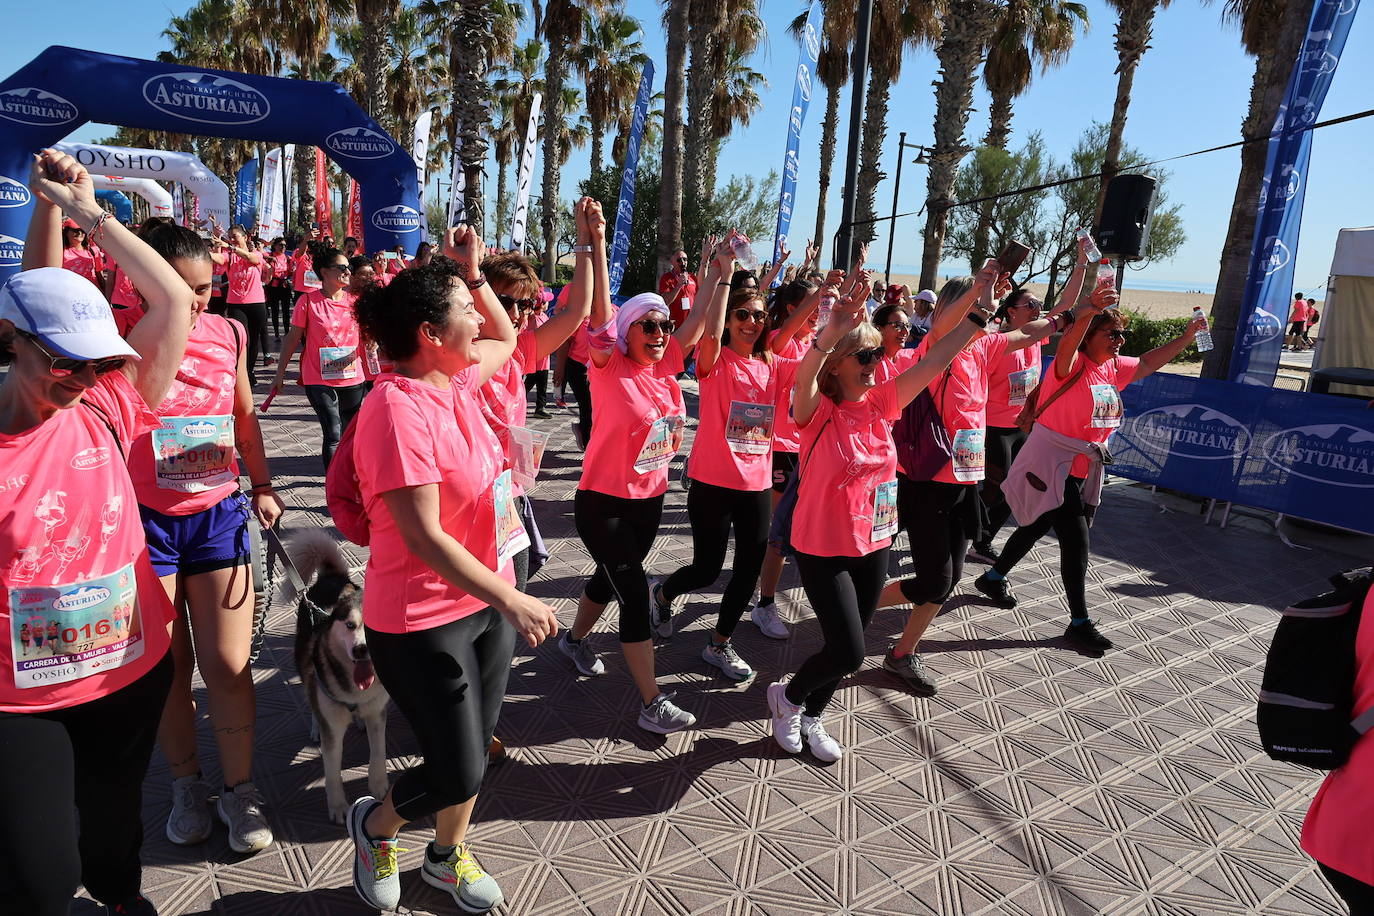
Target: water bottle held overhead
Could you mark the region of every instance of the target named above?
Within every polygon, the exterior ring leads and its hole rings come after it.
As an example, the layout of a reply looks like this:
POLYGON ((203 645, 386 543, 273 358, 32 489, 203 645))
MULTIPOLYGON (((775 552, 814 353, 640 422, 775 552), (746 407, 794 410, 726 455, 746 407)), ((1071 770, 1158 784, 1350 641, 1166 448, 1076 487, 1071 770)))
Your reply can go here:
POLYGON ((1091 262, 1096 262, 1101 260, 1102 256, 1101 252, 1088 229, 1084 227, 1081 227, 1076 230, 1076 238, 1087 243, 1085 251, 1087 259, 1091 262))
POLYGON ((1110 259, 1102 258, 1099 262, 1097 270, 1097 278, 1096 285, 1099 287, 1105 287, 1114 288, 1116 283, 1116 272, 1111 263, 1110 259))
POLYGON ((818 311, 816 325, 816 332, 819 333, 826 325, 830 319, 833 308, 837 298, 829 294, 821 297, 818 311))
POLYGON ((742 269, 753 271, 758 269, 759 263, 757 258, 748 239, 739 235, 734 235, 729 242, 736 260, 742 269))
MULTIPOLYGON (((1195 335, 1195 343, 1196 347, 1199 352, 1207 352, 1213 349, 1213 343, 1209 328, 1205 327, 1195 335)), ((1201 318, 1205 321, 1207 317, 1200 307, 1194 309, 1193 316, 1194 320, 1201 318)))

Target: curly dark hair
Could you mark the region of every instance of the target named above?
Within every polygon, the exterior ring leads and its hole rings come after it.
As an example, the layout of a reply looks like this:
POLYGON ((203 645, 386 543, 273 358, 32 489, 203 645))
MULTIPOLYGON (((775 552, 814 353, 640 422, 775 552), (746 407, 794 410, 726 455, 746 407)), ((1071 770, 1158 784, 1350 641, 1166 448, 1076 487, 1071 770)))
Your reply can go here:
POLYGON ((137 235, 164 259, 169 262, 180 259, 191 261, 210 261, 210 254, 205 241, 191 229, 177 225, 167 217, 147 219, 139 228, 137 235))
POLYGON ((418 330, 426 322, 438 328, 446 327, 449 317, 449 296, 462 277, 458 263, 446 258, 436 258, 428 265, 410 268, 397 274, 387 286, 369 289, 355 303, 355 313, 360 329, 370 339, 376 341, 381 350, 391 359, 403 362, 412 358, 418 351, 418 330))

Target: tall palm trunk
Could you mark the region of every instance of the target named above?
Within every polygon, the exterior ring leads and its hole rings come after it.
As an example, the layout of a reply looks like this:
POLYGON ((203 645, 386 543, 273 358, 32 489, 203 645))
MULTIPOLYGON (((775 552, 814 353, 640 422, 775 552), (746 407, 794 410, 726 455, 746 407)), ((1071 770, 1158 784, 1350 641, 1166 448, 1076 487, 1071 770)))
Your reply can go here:
POLYGON ((490 46, 495 17, 490 4, 484 0, 461 0, 455 32, 451 37, 459 67, 452 77, 455 88, 454 103, 457 107, 458 152, 461 159, 465 182, 464 203, 466 221, 480 234, 484 233, 485 214, 484 167, 489 147, 487 134, 491 120, 491 90, 487 78, 489 66, 487 50, 490 46))
MULTIPOLYGON (((990 125, 983 141, 984 146, 1005 150, 1011 134, 1011 121, 1014 97, 1008 92, 992 91, 989 111, 990 125)), ((988 200, 979 204, 978 220, 975 225, 970 262, 972 272, 976 272, 986 259, 992 255, 990 240, 995 201, 988 200)))
POLYGON ((559 132, 564 118, 563 89, 567 61, 566 49, 558 42, 551 42, 545 69, 545 87, 543 119, 543 171, 541 221, 544 245, 543 260, 543 280, 551 283, 556 277, 557 238, 556 221, 560 206, 559 199, 560 161, 559 132))
POLYGON ((700 197, 703 192, 702 168, 705 148, 710 141, 710 111, 713 69, 712 62, 717 41, 710 28, 708 7, 719 0, 692 0, 693 6, 690 16, 690 46, 691 64, 686 73, 687 111, 684 142, 683 177, 683 193, 694 198, 700 197))
POLYGON ((1241 147, 1241 164, 1226 241, 1221 254, 1219 274, 1210 318, 1214 349, 1205 355, 1201 375, 1210 378, 1224 378, 1228 376, 1253 246, 1260 193, 1264 182, 1268 144, 1261 139, 1271 132, 1286 91, 1294 62, 1306 36, 1314 0, 1287 3, 1280 28, 1276 30, 1272 47, 1257 50, 1248 115, 1242 124, 1242 138, 1253 141, 1241 147))
POLYGON ((297 146, 295 151, 294 166, 298 205, 296 216, 297 223, 306 228, 314 219, 315 206, 314 175, 315 146, 297 146))
POLYGON ((365 96, 363 100, 367 113, 379 122, 394 129, 400 125, 386 125, 390 118, 383 118, 387 111, 385 79, 387 48, 386 23, 378 17, 369 16, 365 19, 360 8, 359 13, 362 47, 361 59, 363 74, 365 96))
POLYGON ((818 186, 819 193, 815 228, 813 239, 815 244, 821 245, 824 237, 826 210, 826 204, 837 140, 838 111, 842 86, 838 85, 827 88, 825 116, 822 126, 822 135, 820 147, 818 186))
POLYGON ((590 158, 591 173, 594 175, 600 172, 603 168, 605 124, 599 117, 589 117, 591 122, 591 149, 590 158))
POLYGON ((493 221, 493 238, 498 239, 505 237, 504 222, 509 204, 508 195, 508 171, 510 167, 510 161, 509 154, 502 158, 498 149, 498 154, 496 158, 497 178, 497 189, 496 210, 493 221))
POLYGON ((936 85, 936 113, 934 121, 934 143, 929 156, 926 208, 927 212, 920 280, 921 288, 934 288, 942 254, 953 190, 960 160, 969 150, 962 139, 970 111, 974 87, 987 43, 995 28, 994 10, 983 0, 953 0, 944 21, 944 34, 936 50, 941 76, 936 85))
POLYGON ((890 61, 882 60, 883 54, 877 54, 870 69, 866 96, 864 121, 860 152, 860 161, 856 181, 856 204, 854 236, 856 242, 868 242, 876 237, 876 186, 886 175, 881 168, 882 149, 886 134, 886 125, 892 76, 890 61))
POLYGON ((717 170, 721 141, 712 139, 706 145, 704 162, 702 168, 702 178, 705 201, 710 202, 714 197, 716 182, 717 170))
POLYGON ((681 245, 683 173, 682 163, 683 121, 683 101, 689 0, 669 0, 666 28, 667 37, 665 76, 660 213, 656 251, 658 264, 655 276, 663 272, 681 245))
POLYGON ((1098 198, 1095 222, 1099 220, 1107 184, 1120 170, 1120 155, 1132 92, 1135 71, 1152 38, 1152 28, 1158 0, 1130 0, 1121 6, 1116 32, 1115 46, 1119 59, 1117 70, 1118 84, 1104 157, 1102 183, 1098 198))

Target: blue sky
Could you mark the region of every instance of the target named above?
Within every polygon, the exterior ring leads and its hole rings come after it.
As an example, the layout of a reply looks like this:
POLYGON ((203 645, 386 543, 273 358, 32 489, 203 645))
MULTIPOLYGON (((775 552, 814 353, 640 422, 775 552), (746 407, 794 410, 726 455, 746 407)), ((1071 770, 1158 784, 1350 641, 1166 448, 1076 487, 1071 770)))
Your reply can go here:
MULTIPOLYGON (((1247 104, 1253 61, 1242 53, 1235 27, 1221 25, 1219 3, 1207 6, 1181 0, 1157 15, 1153 44, 1137 71, 1126 141, 1154 160, 1236 140, 1247 104)), ((1322 290, 1339 228, 1374 224, 1374 185, 1368 163, 1374 144, 1374 118, 1320 130, 1316 136, 1298 257, 1298 288, 1322 290)), ((1064 157, 1091 119, 1108 120, 1115 91, 1112 12, 1102 0, 1087 0, 1092 24, 1063 67, 1039 78, 1015 106, 1013 148, 1032 130, 1042 131, 1052 156, 1064 157)), ((72 0, 64 5, 60 31, 43 16, 16 17, 7 22, 9 37, 0 50, 0 74, 6 76, 51 43, 146 58, 167 47, 160 34, 170 16, 190 3, 129 3, 113 18, 106 3, 72 0)), ((1149 265, 1136 280, 1209 286, 1214 283, 1239 166, 1238 149, 1170 163, 1170 201, 1182 204, 1188 243, 1170 262, 1149 265)), ((753 63, 770 80, 762 111, 729 142, 720 159, 720 177, 780 169, 797 52, 785 27, 802 7, 800 0, 765 0, 763 11, 770 41, 753 63)), ((934 56, 929 49, 908 52, 892 101, 883 168, 893 174, 899 130, 907 130, 909 142, 927 143, 932 139, 934 56)), ((1366 87, 1374 85, 1374 56, 1361 50, 1374 46, 1374 12, 1357 18, 1323 112, 1323 120, 1366 109, 1371 99, 1366 87)), ((802 162, 793 238, 803 237, 814 221, 821 106, 814 100, 803 137, 802 162)), ((661 73, 664 61, 659 4, 650 0, 629 0, 628 9, 646 28, 644 43, 661 73)), ((919 264, 921 220, 911 216, 898 222, 893 264, 919 264)), ((911 165, 908 151, 898 211, 918 210, 925 195, 925 169, 911 165)), ((588 153, 576 152, 563 175, 561 190, 566 198, 586 172, 588 153)), ((967 132, 975 142, 987 129, 987 96, 980 86, 967 132)), ((843 165, 842 140, 828 210, 831 230, 837 218, 843 165)), ((72 134, 75 140, 91 140, 109 132, 104 126, 87 125, 72 134)), ((891 204, 891 179, 878 188, 883 211, 891 204)), ((870 260, 881 263, 886 255, 884 230, 870 260)), ((842 132, 848 116, 847 89, 840 111, 842 132)))

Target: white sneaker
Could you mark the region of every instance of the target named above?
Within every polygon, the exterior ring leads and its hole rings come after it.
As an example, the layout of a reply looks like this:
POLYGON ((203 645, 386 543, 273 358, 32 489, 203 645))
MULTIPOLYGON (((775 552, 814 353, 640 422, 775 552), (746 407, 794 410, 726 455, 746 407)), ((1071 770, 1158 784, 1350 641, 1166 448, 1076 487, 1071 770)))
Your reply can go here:
POLYGON ((258 852, 273 843, 273 835, 262 811, 263 802, 260 794, 251 782, 244 782, 234 787, 231 792, 221 792, 217 805, 218 817, 227 826, 229 843, 234 851, 241 854, 258 852))
POLYGON ((663 580, 659 579, 652 579, 649 583, 649 592, 651 615, 651 627, 661 639, 670 639, 673 633, 672 608, 671 602, 664 605, 658 598, 663 580))
POLYGON ((786 683, 776 682, 769 686, 767 692, 769 706, 772 716, 771 721, 773 736, 780 746, 786 751, 793 754, 800 753, 802 748, 801 731, 802 707, 794 705, 785 697, 786 683))
POLYGON ((787 639, 790 633, 786 625, 779 617, 776 602, 771 602, 765 606, 751 606, 749 617, 752 623, 766 636, 773 639, 787 639))
POLYGON ((570 428, 573 434, 576 445, 581 450, 585 450, 586 446, 586 442, 583 436, 581 428, 577 419, 570 422, 570 428))
POLYGON ((558 649, 566 656, 572 660, 578 672, 583 675, 589 677, 603 675, 606 671, 603 661, 588 645, 585 638, 574 643, 570 639, 570 630, 565 630, 557 642, 558 649))
POLYGON ((718 668, 728 677, 737 681, 742 681, 752 677, 754 673, 750 666, 740 657, 733 647, 733 643, 727 640, 724 644, 717 644, 708 636, 708 642, 702 653, 702 658, 708 663, 718 668))
POLYGON ((843 755, 843 748, 833 737, 828 734, 820 717, 811 717, 803 714, 800 719, 800 725, 801 735, 805 737, 809 748, 814 756, 822 762, 831 763, 839 760, 843 755))
POLYGON ((659 734, 671 734, 692 726, 696 723, 696 717, 682 709, 672 702, 675 693, 661 694, 648 706, 641 709, 638 719, 638 724, 641 728, 659 734))
POLYGON ((213 828, 213 817, 208 803, 212 793, 212 788, 197 775, 192 775, 174 779, 172 786, 172 806, 166 825, 166 835, 171 842, 177 845, 191 845, 203 842, 210 836, 213 828))

